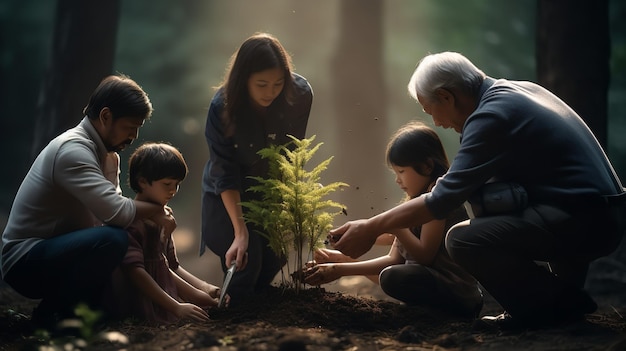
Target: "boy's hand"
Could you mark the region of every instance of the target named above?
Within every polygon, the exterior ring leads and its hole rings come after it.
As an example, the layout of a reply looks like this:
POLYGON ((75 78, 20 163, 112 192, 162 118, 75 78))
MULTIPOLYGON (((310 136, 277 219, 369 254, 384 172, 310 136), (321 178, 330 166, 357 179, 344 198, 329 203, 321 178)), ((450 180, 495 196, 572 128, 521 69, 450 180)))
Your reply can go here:
POLYGON ((213 298, 219 298, 221 289, 217 286, 204 282, 205 283, 201 285, 200 291, 201 290, 206 293, 213 298))
POLYGON ((150 220, 155 223, 162 228, 167 234, 171 234, 175 230, 177 225, 174 217, 172 209, 164 205, 163 211, 149 219, 150 220))
POLYGON ((190 303, 180 303, 174 313, 179 319, 186 320, 191 320, 197 322, 205 322, 209 320, 209 316, 207 312, 198 306, 190 303))

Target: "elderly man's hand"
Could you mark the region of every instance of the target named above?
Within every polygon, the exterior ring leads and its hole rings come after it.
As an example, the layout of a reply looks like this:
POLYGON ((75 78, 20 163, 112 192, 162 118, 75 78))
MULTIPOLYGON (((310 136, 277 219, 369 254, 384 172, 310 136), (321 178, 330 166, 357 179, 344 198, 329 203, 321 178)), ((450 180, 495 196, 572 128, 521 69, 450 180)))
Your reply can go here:
POLYGON ((377 233, 369 228, 367 220, 361 219, 363 220, 350 221, 335 229, 330 231, 330 235, 333 239, 332 246, 346 255, 355 259, 369 251, 374 244, 379 233, 377 233))

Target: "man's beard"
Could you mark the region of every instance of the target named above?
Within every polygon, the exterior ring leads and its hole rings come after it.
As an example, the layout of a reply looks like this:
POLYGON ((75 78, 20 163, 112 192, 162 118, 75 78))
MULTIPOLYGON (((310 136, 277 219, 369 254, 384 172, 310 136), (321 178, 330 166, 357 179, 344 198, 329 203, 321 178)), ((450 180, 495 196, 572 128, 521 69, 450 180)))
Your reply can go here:
POLYGON ((110 152, 119 152, 126 148, 126 146, 130 145, 132 142, 133 141, 129 139, 117 145, 113 146, 107 146, 107 150, 110 152))

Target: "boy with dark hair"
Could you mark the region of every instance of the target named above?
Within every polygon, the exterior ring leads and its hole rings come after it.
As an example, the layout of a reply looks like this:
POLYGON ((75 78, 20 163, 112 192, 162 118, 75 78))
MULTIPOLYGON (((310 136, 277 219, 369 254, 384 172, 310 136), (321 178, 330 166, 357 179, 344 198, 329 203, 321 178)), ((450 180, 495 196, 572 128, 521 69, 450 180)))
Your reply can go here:
MULTIPOLYGON (((183 319, 201 322, 208 320, 208 315, 205 310, 212 306, 216 306, 221 289, 198 278, 184 269, 178 260, 172 233, 177 225, 161 226, 148 219, 138 219, 129 226, 129 247, 120 267, 114 276, 114 298, 115 313, 121 317, 130 316, 153 322, 168 323, 183 319)), ((182 154, 172 145, 161 143, 146 143, 137 148, 129 160, 129 185, 137 194, 135 199, 163 206, 173 218, 173 211, 166 205, 177 192, 180 184, 187 175, 188 169, 182 154)))

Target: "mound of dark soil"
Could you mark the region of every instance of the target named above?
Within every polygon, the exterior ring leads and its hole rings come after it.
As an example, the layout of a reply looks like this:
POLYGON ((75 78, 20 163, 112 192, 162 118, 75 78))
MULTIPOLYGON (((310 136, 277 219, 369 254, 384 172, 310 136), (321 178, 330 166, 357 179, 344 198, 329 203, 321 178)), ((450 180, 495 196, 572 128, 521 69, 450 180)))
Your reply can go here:
MULTIPOLYGON (((480 349, 501 350, 626 350, 626 323, 623 318, 624 308, 611 307, 588 317, 587 321, 573 325, 541 331, 529 331, 507 334, 491 330, 476 330, 472 321, 449 317, 437 312, 387 301, 383 301, 317 289, 308 289, 298 292, 276 287, 237 307, 210 311, 211 321, 204 323, 182 323, 166 326, 155 326, 126 322, 107 325, 107 331, 112 332, 107 341, 94 339, 82 344, 72 339, 54 339, 36 338, 30 323, 30 312, 37 302, 22 298, 5 285, 0 285, 0 351, 27 350, 38 350, 40 346, 77 345, 84 350, 212 350, 435 350, 476 350, 480 349)), ((484 311, 498 311, 498 305, 488 298, 484 311)))

